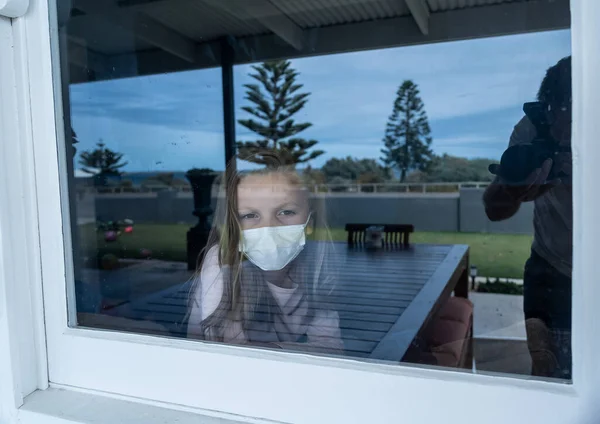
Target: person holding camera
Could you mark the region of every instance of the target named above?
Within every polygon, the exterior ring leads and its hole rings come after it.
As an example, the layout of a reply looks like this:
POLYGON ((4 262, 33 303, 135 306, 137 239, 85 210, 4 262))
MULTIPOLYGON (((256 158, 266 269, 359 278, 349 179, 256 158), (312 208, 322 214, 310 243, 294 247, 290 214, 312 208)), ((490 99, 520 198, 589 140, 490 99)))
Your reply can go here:
POLYGON ((523 202, 534 202, 534 239, 530 256, 524 269, 524 309, 528 346, 532 360, 532 375, 571 379, 571 312, 572 234, 571 133, 571 56, 559 60, 557 64, 548 69, 539 89, 536 102, 523 105, 526 115, 516 125, 511 135, 508 149, 504 154, 500 165, 490 165, 490 171, 497 176, 483 196, 486 214, 491 221, 505 220, 516 214, 523 202))

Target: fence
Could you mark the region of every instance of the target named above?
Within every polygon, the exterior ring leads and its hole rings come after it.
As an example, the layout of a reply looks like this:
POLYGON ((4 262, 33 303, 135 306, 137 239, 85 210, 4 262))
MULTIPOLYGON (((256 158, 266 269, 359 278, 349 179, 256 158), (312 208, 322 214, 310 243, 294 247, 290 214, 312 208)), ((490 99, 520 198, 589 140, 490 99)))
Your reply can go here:
MULTIPOLYGON (((464 188, 485 188, 491 183, 487 182, 446 182, 424 183, 387 183, 376 183, 328 184, 315 184, 309 186, 311 192, 316 193, 426 193, 449 192, 457 192, 464 188)), ((81 190, 89 193, 106 194, 141 193, 156 193, 166 191, 171 191, 179 193, 191 193, 191 187, 183 185, 179 186, 154 186, 144 185, 146 186, 114 187, 87 187, 81 190)))
MULTIPOLYGON (((311 196, 316 200, 316 213, 324 213, 330 228, 343 228, 346 223, 355 222, 397 224, 409 223, 414 225, 417 231, 433 231, 532 234, 533 206, 531 202, 523 205, 515 216, 502 222, 491 222, 486 216, 482 200, 484 189, 462 187, 459 192, 447 193, 383 193, 347 192, 315 193, 311 196)), ((180 193, 172 191, 163 191, 155 193, 96 194, 88 193, 78 198, 77 207, 78 220, 80 224, 94 222, 98 219, 121 219, 128 218, 140 223, 182 223, 192 225, 197 222, 197 218, 192 215, 193 205, 192 193, 180 193)))
POLYGON ((448 182, 426 183, 391 183, 374 183, 338 184, 321 184, 313 185, 311 191, 314 193, 325 192, 329 193, 336 192, 365 193, 425 193, 448 192, 457 192, 464 188, 485 188, 491 183, 487 182, 448 182))

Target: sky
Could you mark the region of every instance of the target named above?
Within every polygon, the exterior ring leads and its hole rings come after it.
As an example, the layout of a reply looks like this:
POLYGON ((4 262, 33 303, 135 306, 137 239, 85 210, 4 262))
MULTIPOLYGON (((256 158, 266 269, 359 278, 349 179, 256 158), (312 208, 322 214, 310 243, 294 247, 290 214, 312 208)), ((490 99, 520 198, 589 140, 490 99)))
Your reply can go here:
MULTIPOLYGON (((479 157, 498 159, 504 150, 513 127, 522 115, 522 103, 533 100, 546 69, 570 53, 570 30, 546 32, 332 55, 292 60, 292 65, 299 73, 298 82, 304 84, 303 90, 311 93, 307 106, 295 116, 296 122, 311 122, 313 126, 300 134, 303 138, 319 140, 317 147, 327 153, 310 162, 313 167, 319 167, 332 157, 379 158, 386 121, 391 112, 397 89, 405 79, 411 79, 418 85, 432 131, 434 153, 474 158, 479 157)), ((71 85, 70 90, 72 123, 79 140, 78 152, 92 149, 100 139, 110 148, 122 153, 129 164, 122 170, 130 172, 153 172, 184 171, 194 167, 224 170, 223 124, 220 68, 200 70, 71 85)), ((234 70, 236 119, 249 117, 240 107, 251 104, 244 99, 244 84, 255 81, 248 76, 252 65, 237 65, 234 70)), ((239 141, 250 141, 258 138, 238 124, 235 132, 239 141)))

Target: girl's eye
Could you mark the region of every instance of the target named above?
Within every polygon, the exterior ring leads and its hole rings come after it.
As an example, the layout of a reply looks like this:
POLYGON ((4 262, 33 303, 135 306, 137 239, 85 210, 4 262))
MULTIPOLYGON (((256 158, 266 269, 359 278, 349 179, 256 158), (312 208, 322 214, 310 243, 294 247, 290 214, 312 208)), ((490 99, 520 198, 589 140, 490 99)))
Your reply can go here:
POLYGON ((255 219, 258 218, 258 214, 254 213, 250 213, 242 215, 240 217, 241 220, 255 219))
POLYGON ((296 215, 296 212, 291 210, 282 210, 277 214, 280 216, 292 216, 296 215))

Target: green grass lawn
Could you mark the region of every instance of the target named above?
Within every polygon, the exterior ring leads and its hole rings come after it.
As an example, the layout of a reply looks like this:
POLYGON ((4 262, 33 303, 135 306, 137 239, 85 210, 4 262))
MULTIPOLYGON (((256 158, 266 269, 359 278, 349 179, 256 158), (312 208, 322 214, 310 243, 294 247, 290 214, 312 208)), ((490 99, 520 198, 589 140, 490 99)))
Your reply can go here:
POLYGON ((489 277, 512 278, 523 278, 523 271, 524 265, 530 254, 530 250, 533 237, 524 235, 467 233, 415 233, 414 237, 415 243, 460 244, 466 244, 470 246, 470 264, 477 266, 479 275, 489 277))
MULTIPOLYGON (((470 246, 470 260, 472 265, 477 265, 480 276, 508 278, 522 278, 524 264, 528 257, 532 240, 532 236, 499 234, 463 233, 431 232, 417 232, 411 235, 411 243, 450 244, 466 244, 470 246)), ((109 252, 121 258, 141 258, 140 249, 151 249, 153 258, 172 261, 186 261, 186 234, 189 228, 188 224, 136 224, 132 234, 122 234, 116 242, 105 242, 102 233, 97 233, 93 225, 80 226, 80 237, 84 254, 93 260, 97 257, 96 248, 101 256, 109 252)), ((345 241, 347 237, 344 229, 331 229, 331 235, 334 241, 345 241)), ((318 233, 317 238, 321 238, 322 234, 318 233)))
MULTIPOLYGON (((465 244, 470 246, 470 264, 478 267, 478 275, 487 277, 502 278, 522 278, 524 265, 529 255, 533 236, 522 235, 446 232, 416 232, 410 236, 411 243, 441 244, 465 244)), ((346 241, 347 233, 342 229, 332 229, 331 234, 333 239, 337 241, 346 241)))

